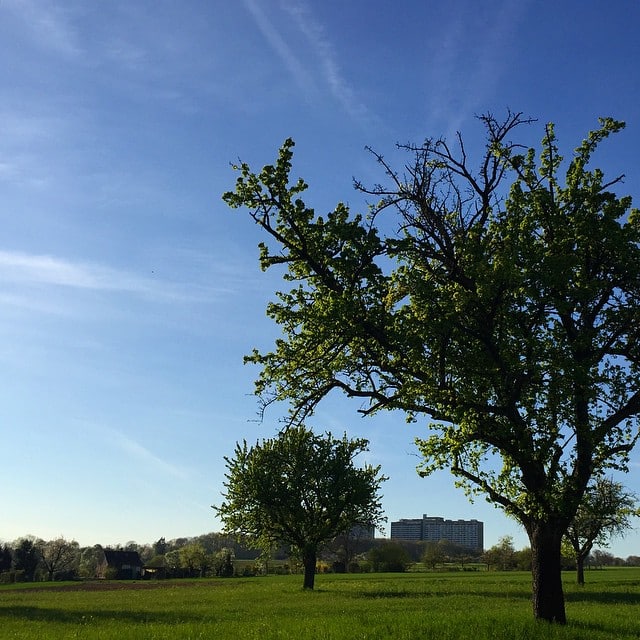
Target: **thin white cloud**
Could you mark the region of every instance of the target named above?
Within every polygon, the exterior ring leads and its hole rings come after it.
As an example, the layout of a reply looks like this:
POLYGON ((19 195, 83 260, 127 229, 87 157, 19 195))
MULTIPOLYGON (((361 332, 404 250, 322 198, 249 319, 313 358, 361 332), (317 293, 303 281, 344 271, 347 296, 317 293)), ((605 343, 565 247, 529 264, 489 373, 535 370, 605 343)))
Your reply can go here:
POLYGON ((299 87, 308 97, 325 88, 349 116, 359 121, 365 120, 365 124, 375 118, 366 105, 359 101, 354 90, 343 76, 335 49, 322 24, 315 18, 309 5, 301 0, 284 0, 279 4, 286 14, 292 19, 295 29, 303 38, 306 46, 302 49, 307 56, 306 60, 291 47, 274 22, 263 10, 257 0, 243 0, 260 31, 291 74, 299 87))
POLYGON ((41 189, 51 184, 53 175, 62 162, 64 150, 80 129, 82 118, 82 114, 77 110, 72 113, 59 111, 57 114, 51 104, 37 104, 21 105, 19 100, 8 98, 0 111, 0 181, 22 187, 41 189), (55 153, 55 161, 47 161, 49 155, 55 153))
POLYGON ((105 428, 104 433, 105 439, 110 443, 141 464, 146 466, 153 471, 157 471, 181 480, 186 480, 189 476, 188 472, 178 466, 164 460, 139 443, 119 431, 115 429, 105 428))
POLYGON ((270 45, 275 51, 294 78, 301 89, 307 93, 315 89, 311 77, 298 57, 294 52, 262 9, 259 3, 255 0, 242 0, 254 19, 259 29, 270 45))
MULTIPOLYGON (((34 296, 22 291, 15 292, 0 292, 0 306, 3 310, 3 314, 6 320, 8 309, 27 311, 31 314, 41 314, 64 317, 69 317, 74 316, 69 304, 62 300, 54 300, 41 296, 34 296)), ((0 286, 3 280, 0 277, 0 286)))
POLYGON ((297 27, 304 36, 319 62, 322 76, 331 93, 349 115, 355 119, 371 119, 372 115, 367 107, 357 99, 356 93, 343 76, 335 49, 322 25, 315 19, 308 4, 300 0, 285 0, 282 4, 284 8, 292 17, 297 27))
POLYGON ((60 5, 44 0, 3 0, 0 4, 0 10, 4 9, 10 11, 22 21, 31 38, 38 46, 69 56, 78 56, 81 52, 74 30, 69 19, 69 12, 60 5))
POLYGON ((74 262, 47 255, 36 255, 19 252, 0 250, 0 284, 39 285, 56 286, 98 291, 128 293, 162 302, 185 301, 204 301, 211 298, 213 294, 228 291, 222 288, 212 289, 198 285, 158 281, 153 278, 140 276, 128 272, 90 263, 74 262))

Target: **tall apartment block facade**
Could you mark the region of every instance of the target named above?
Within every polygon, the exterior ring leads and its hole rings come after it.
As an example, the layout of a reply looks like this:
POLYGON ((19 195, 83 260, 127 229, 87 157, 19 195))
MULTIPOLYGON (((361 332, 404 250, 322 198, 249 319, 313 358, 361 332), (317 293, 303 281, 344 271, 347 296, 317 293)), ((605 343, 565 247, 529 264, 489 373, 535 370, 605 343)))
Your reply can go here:
POLYGON ((403 519, 391 523, 391 539, 439 542, 441 540, 445 540, 466 548, 476 550, 483 550, 483 522, 476 520, 447 520, 441 517, 428 517, 425 513, 422 518, 412 519, 403 519))

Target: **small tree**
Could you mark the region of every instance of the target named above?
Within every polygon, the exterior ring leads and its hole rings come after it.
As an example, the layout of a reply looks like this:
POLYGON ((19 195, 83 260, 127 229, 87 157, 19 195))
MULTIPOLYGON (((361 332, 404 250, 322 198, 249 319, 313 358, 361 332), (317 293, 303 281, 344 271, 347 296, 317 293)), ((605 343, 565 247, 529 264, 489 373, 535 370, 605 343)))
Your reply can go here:
POLYGON ((5 542, 0 548, 0 573, 7 572, 11 569, 12 564, 13 554, 12 549, 5 542))
POLYGON ((40 563, 40 555, 37 548, 35 538, 31 537, 26 537, 17 541, 14 545, 14 551, 13 556, 14 568, 18 571, 24 572, 24 577, 26 581, 33 581, 35 576, 36 571, 40 563))
POLYGON ((166 553, 164 557, 166 566, 168 570, 170 577, 178 577, 181 573, 180 569, 181 565, 180 549, 174 549, 166 553))
POLYGON ((153 552, 155 556, 164 555, 169 549, 168 545, 164 537, 159 538, 153 545, 153 552))
POLYGON ((424 544, 424 551, 421 559, 424 564, 428 565, 431 569, 435 569, 437 565, 442 563, 446 560, 445 548, 437 542, 429 541, 424 544))
POLYGON ((330 433, 321 436, 301 425, 283 430, 277 437, 249 447, 246 442, 237 444, 233 458, 225 457, 227 469, 223 504, 213 507, 224 523, 226 532, 252 537, 256 546, 267 550, 277 543, 287 544, 301 557, 304 568, 304 589, 313 589, 318 550, 321 546, 356 525, 367 526, 376 525, 383 519, 379 494, 380 485, 386 478, 380 474, 380 468, 365 464, 361 469, 355 466, 354 458, 369 447, 365 439, 333 438, 330 433))
POLYGON ((345 572, 356 566, 353 563, 357 555, 361 554, 371 547, 374 541, 370 531, 362 527, 354 527, 348 531, 339 535, 331 541, 328 546, 328 550, 334 560, 332 569, 336 572, 345 572))
POLYGON ((504 536, 499 539, 498 547, 500 554, 500 564, 502 570, 513 570, 516 566, 516 551, 514 545, 512 536, 504 536))
POLYGON ((104 550, 100 543, 92 546, 81 549, 79 563, 79 573, 82 578, 96 578, 98 567, 104 560, 104 550))
POLYGON ((492 565, 499 570, 505 571, 514 569, 516 565, 516 552, 513 543, 513 538, 510 536, 504 536, 499 539, 498 543, 486 551, 484 555, 485 562, 489 568, 492 565))
POLYGON ((233 550, 229 548, 223 548, 213 554, 213 568, 217 577, 232 577, 234 574, 234 564, 235 556, 233 550))
POLYGON ((626 491, 622 484, 606 478, 598 478, 588 488, 583 497, 582 501, 574 518, 567 530, 565 537, 572 549, 575 556, 577 580, 577 584, 584 585, 584 564, 594 545, 605 545, 609 538, 623 535, 625 531, 631 527, 631 518, 640 515, 640 511, 636 506, 636 496, 630 492, 626 491))
POLYGON ((367 558, 371 563, 374 571, 379 572, 405 572, 411 560, 408 551, 400 543, 393 541, 386 541, 376 545, 367 553, 367 558))
POLYGON ((614 556, 609 552, 599 549, 595 549, 590 556, 591 559, 595 567, 600 568, 605 566, 609 566, 614 564, 614 556))
POLYGON ((199 576, 202 577, 211 563, 211 558, 202 545, 198 543, 190 543, 179 549, 180 566, 187 570, 189 577, 193 577, 194 573, 198 572, 199 576))
POLYGON ((465 563, 471 560, 473 557, 481 555, 479 551, 464 546, 446 539, 440 539, 437 544, 441 547, 444 557, 444 561, 454 563, 459 562, 462 569, 464 569, 465 563))
POLYGON ((524 548, 515 552, 514 560, 516 569, 520 571, 531 571, 532 557, 531 551, 530 547, 524 547, 524 548))

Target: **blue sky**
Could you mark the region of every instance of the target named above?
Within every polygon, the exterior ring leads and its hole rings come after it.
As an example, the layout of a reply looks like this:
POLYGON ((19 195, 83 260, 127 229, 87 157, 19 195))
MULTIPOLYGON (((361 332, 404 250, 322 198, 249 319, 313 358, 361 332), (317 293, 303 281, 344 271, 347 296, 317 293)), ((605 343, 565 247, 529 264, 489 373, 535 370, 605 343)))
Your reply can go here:
MULTIPOLYGON (((609 175, 627 174, 624 189, 640 202, 640 170, 635 157, 640 146, 639 53, 640 4, 633 2, 433 1, 327 0, 95 1, 1 0, 0 7, 0 431, 1 541, 29 534, 49 539, 61 535, 84 544, 142 543, 221 530, 209 505, 220 500, 225 456, 232 453, 235 442, 273 436, 280 414, 269 412, 263 425, 256 422, 257 404, 251 393, 256 370, 241 363, 252 347, 268 348, 278 333, 263 311, 280 281, 259 271, 256 246, 261 236, 246 214, 228 210, 219 197, 236 182, 230 163, 240 158, 258 168, 274 159, 285 137, 296 139, 295 171, 311 184, 307 200, 320 212, 345 199, 356 210, 365 205, 352 188, 353 175, 368 183, 382 178, 365 144, 394 158, 394 144, 466 131, 472 147, 480 132, 474 114, 523 111, 541 121, 525 133, 532 145, 542 138, 542 123, 554 120, 562 149, 573 149, 601 115, 627 120, 627 129, 604 147, 596 160, 609 175)), ((389 520, 427 514, 485 521, 485 547, 510 534, 520 547, 527 543, 520 527, 482 500, 470 505, 446 472, 425 480, 417 477, 414 437, 425 434, 424 424, 406 425, 401 414, 360 419, 353 403, 333 397, 322 405, 310 426, 370 438, 369 461, 382 465, 387 476, 383 504, 389 520)), ((640 554, 640 533, 636 531, 611 546, 617 555, 640 554)), ((640 451, 634 453, 626 485, 640 494, 640 451)))

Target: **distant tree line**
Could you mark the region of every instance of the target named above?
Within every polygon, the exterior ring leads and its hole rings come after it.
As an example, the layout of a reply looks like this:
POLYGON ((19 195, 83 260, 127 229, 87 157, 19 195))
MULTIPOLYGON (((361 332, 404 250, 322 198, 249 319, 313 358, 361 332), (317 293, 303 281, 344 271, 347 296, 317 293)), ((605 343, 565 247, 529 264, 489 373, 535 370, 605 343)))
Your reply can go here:
MULTIPOLYGON (((298 558, 286 546, 274 547, 268 557, 246 543, 221 533, 208 533, 193 538, 160 539, 151 544, 139 544, 133 541, 112 547, 97 545, 85 547, 61 537, 47 541, 29 535, 10 543, 0 544, 0 583, 96 579, 105 547, 137 552, 148 572, 147 577, 170 578, 225 577, 271 573, 301 573, 303 568, 298 558)), ((338 536, 319 553, 317 572, 349 572, 462 571, 477 570, 500 571, 531 570, 531 550, 527 548, 516 550, 511 537, 505 536, 494 546, 481 552, 468 549, 445 540, 434 542, 375 539, 355 533, 351 535, 338 536)), ((631 555, 624 559, 600 549, 595 549, 584 559, 584 566, 591 570, 611 566, 640 566, 640 555, 631 555)), ((570 546, 566 544, 563 565, 564 570, 576 570, 576 560, 570 546)))
MULTIPOLYGON (((484 552, 482 558, 488 570, 530 570, 531 562, 531 550, 527 547, 520 550, 515 550, 511 536, 505 536, 499 540, 497 544, 484 552)), ((626 566, 635 567, 640 566, 640 556, 630 555, 625 559, 618 557, 607 551, 600 549, 594 549, 581 560, 588 569, 599 569, 609 566, 626 566)), ((578 560, 569 540, 564 541, 562 557, 562 570, 578 570, 578 560)), ((578 581, 582 584, 585 580, 579 576, 578 581)))
POLYGON ((144 566, 162 568, 163 577, 191 577, 209 575, 233 575, 233 562, 236 557, 251 560, 257 558, 258 553, 239 541, 228 536, 216 533, 210 533, 192 538, 179 538, 168 541, 162 538, 152 544, 139 544, 132 540, 125 544, 104 547, 99 544, 82 548, 75 540, 68 540, 63 537, 47 541, 31 536, 26 536, 11 543, 0 543, 0 583, 92 579, 98 577, 99 564, 104 561, 104 550, 109 548, 137 552, 144 566))

